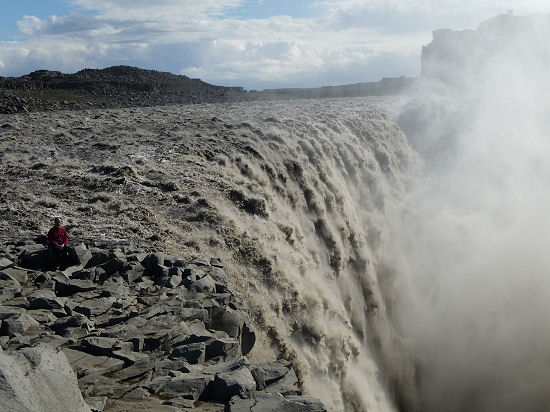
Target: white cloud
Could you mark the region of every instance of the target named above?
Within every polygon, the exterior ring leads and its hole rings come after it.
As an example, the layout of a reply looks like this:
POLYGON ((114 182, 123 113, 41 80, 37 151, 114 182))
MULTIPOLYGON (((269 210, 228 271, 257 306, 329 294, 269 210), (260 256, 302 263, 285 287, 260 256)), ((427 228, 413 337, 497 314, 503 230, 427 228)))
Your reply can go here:
MULTIPOLYGON (((28 36, 28 40, 21 41, 16 48, 28 50, 28 56, 23 56, 6 43, 0 43, 0 54, 5 64, 0 73, 20 75, 39 68, 74 71, 87 67, 103 67, 121 63, 196 76, 210 82, 250 87, 307 86, 376 80, 383 76, 418 75, 421 46, 431 41, 431 30, 448 21, 441 17, 447 7, 454 10, 462 7, 471 14, 474 7, 465 1, 401 0, 337 0, 316 2, 320 17, 296 18, 289 16, 249 19, 230 17, 225 13, 245 4, 246 0, 158 0, 72 0, 73 4, 83 9, 98 12, 92 16, 76 13, 44 19, 26 15, 18 23, 19 30, 28 36), (417 10, 432 10, 423 15, 417 10)), ((481 0, 481 4, 489 4, 488 0, 481 0)))
POLYGON ((237 7, 245 2, 245 0, 159 0, 155 1, 145 0, 72 0, 74 4, 89 10, 99 11, 103 15, 113 19, 128 19, 146 21, 153 19, 178 20, 203 15, 218 15, 229 9, 237 7))

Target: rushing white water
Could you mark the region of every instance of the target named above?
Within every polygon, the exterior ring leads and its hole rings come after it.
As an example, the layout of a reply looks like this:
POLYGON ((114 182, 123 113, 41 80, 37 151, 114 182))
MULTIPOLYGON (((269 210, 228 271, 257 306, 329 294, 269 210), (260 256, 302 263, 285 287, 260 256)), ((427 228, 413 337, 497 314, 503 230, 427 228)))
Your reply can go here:
POLYGON ((378 269, 379 255, 386 250, 388 229, 387 205, 397 202, 406 190, 408 169, 417 161, 399 128, 367 99, 340 99, 336 100, 318 100, 237 106, 224 112, 224 120, 242 117, 258 156, 249 156, 238 161, 240 185, 247 195, 266 199, 268 217, 235 215, 233 208, 222 210, 222 215, 234 217, 240 228, 244 227, 265 260, 265 270, 244 273, 242 280, 248 298, 258 310, 269 333, 296 362, 307 393, 323 399, 331 411, 392 411, 398 403, 411 410, 417 407, 413 387, 413 370, 388 320, 381 287, 386 272, 378 269))

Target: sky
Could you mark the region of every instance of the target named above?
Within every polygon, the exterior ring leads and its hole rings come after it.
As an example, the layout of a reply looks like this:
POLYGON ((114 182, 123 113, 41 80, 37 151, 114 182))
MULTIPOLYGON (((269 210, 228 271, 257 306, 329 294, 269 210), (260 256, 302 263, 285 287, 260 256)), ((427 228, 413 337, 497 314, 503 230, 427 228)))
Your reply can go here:
POLYGON ((384 77, 417 76, 420 71, 420 55, 422 47, 430 42, 432 30, 441 28, 474 29, 484 20, 511 10, 520 15, 550 11, 549 0, 523 0, 520 5, 510 0, 157 0, 0 0, 0 76, 20 76, 39 69, 58 70, 69 74, 85 68, 101 68, 117 65, 127 65, 181 74, 224 86, 242 86, 249 90, 279 87, 313 87, 380 80, 384 77))

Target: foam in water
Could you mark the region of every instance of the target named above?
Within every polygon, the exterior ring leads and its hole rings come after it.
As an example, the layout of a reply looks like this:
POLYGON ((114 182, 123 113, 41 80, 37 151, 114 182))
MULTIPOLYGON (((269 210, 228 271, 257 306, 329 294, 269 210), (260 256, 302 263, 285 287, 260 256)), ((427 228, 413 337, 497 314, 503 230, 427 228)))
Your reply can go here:
MULTIPOLYGON (((259 137, 254 146, 262 155, 247 158, 242 185, 257 196, 267 199, 268 220, 236 217, 266 258, 264 270, 253 277, 252 272, 242 275, 249 301, 253 301, 270 335, 279 345, 280 350, 295 361, 306 392, 322 399, 332 411, 395 411, 396 400, 413 408, 416 402, 412 388, 412 369, 388 320, 379 282, 378 257, 386 247, 387 225, 387 206, 403 196, 407 180, 406 171, 416 159, 399 128, 366 99, 342 99, 276 103, 248 106, 242 117, 259 137)), ((234 120, 240 115, 236 109, 224 114, 234 120)), ((229 217, 235 213, 229 209, 222 212, 229 217)))

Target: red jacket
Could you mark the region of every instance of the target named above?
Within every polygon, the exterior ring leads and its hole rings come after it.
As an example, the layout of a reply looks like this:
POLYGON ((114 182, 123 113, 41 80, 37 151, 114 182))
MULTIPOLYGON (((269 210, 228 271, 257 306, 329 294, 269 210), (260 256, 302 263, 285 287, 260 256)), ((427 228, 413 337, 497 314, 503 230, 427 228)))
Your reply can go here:
POLYGON ((58 227, 54 226, 49 230, 48 235, 48 239, 49 243, 56 245, 60 245, 62 244, 67 245, 69 240, 69 237, 67 232, 63 226, 58 227))

